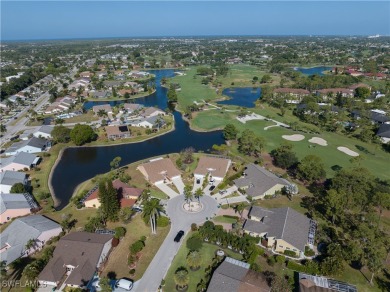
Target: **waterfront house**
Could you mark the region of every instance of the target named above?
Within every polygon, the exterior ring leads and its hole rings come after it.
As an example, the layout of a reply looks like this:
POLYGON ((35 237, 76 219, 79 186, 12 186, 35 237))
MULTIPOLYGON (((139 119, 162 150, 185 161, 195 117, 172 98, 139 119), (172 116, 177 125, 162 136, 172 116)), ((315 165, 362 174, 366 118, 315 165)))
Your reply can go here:
POLYGON ((24 140, 14 143, 3 153, 7 156, 15 155, 20 152, 25 152, 34 154, 37 153, 42 152, 49 148, 50 148, 51 144, 50 142, 44 139, 33 137, 28 140, 24 140))
POLYGON ((287 103, 299 103, 302 99, 304 97, 310 95, 310 91, 304 89, 294 88, 277 88, 273 90, 273 93, 274 97, 281 96, 285 97, 287 103))
POLYGON ((141 164, 137 168, 144 176, 146 180, 153 184, 166 183, 171 182, 172 180, 181 176, 181 172, 176 168, 171 159, 167 158, 158 158, 149 161, 149 162, 141 164))
POLYGON ((240 189, 245 190, 246 194, 254 199, 263 199, 267 195, 273 195, 277 192, 279 192, 286 186, 290 184, 287 180, 281 178, 270 172, 266 169, 252 163, 246 166, 242 176, 234 181, 235 185, 240 189))
POLYGON ((40 162, 40 157, 36 156, 36 155, 24 152, 20 152, 16 154, 16 155, 0 159, 0 172, 3 172, 7 170, 14 171, 29 170, 40 162))
POLYGON ((47 125, 42 125, 37 131, 33 133, 33 136, 39 138, 51 139, 52 138, 51 133, 54 127, 47 125))
POLYGON ((129 125, 135 127, 150 128, 148 129, 156 128, 160 128, 165 125, 165 120, 161 118, 158 116, 150 116, 152 117, 143 118, 139 119, 129 120, 129 125))
POLYGON ((268 286, 266 277, 262 273, 254 271, 250 269, 250 264, 229 257, 225 257, 224 261, 223 261, 213 273, 211 280, 206 291, 209 292, 219 292, 223 291, 236 292, 268 292, 272 289, 268 286))
POLYGON ((20 257, 25 257, 33 253, 37 250, 40 250, 46 243, 50 239, 58 235, 63 231, 59 224, 44 216, 40 215, 32 215, 15 219, 0 235, 0 256, 2 260, 6 262, 7 266, 20 257), (33 243, 31 247, 26 247, 27 243, 32 241, 33 243))
POLYGON ((33 196, 27 193, 22 194, 11 194, 7 193, 7 194, 0 193, 0 225, 10 221, 11 219, 31 214, 32 211, 38 210, 38 206, 33 197, 33 196))
POLYGON ((198 164, 194 172, 195 179, 196 178, 205 178, 208 174, 208 178, 211 180, 213 179, 217 180, 222 181, 228 170, 230 165, 231 165, 231 161, 232 160, 223 158, 207 156, 202 156, 199 160, 198 164))
POLYGON ((38 280, 41 285, 48 286, 62 290, 58 285, 61 283, 61 287, 85 288, 95 274, 104 264, 107 260, 111 250, 113 235, 84 232, 72 232, 61 238, 58 242, 53 255, 49 262, 39 275, 38 280))
POLYGON ((113 126, 109 126, 105 127, 106 134, 108 139, 113 140, 127 138, 131 137, 131 134, 127 126, 123 126, 111 125, 113 126))
POLYGON ((141 113, 142 116, 146 118, 161 115, 166 115, 166 113, 160 109, 159 108, 151 107, 145 107, 141 113))
POLYGON ((261 244, 277 252, 282 253, 289 251, 295 252, 297 256, 303 256, 306 246, 313 247, 316 227, 316 223, 302 214, 288 207, 281 208, 267 209, 256 206, 253 206, 250 211, 247 219, 243 227, 244 232, 252 236, 261 238, 261 244))
POLYGON ((6 171, 0 173, 0 193, 10 193, 10 191, 13 185, 19 183, 26 185, 28 184, 28 178, 26 174, 22 172, 6 170, 6 171))
POLYGON ((102 110, 107 114, 112 114, 112 109, 110 105, 108 104, 104 104, 102 105, 97 105, 93 106, 93 108, 92 109, 95 114, 97 114, 102 110))
POLYGON ((103 90, 101 91, 96 91, 92 92, 92 97, 95 98, 107 98, 111 96, 111 92, 109 91, 103 90))

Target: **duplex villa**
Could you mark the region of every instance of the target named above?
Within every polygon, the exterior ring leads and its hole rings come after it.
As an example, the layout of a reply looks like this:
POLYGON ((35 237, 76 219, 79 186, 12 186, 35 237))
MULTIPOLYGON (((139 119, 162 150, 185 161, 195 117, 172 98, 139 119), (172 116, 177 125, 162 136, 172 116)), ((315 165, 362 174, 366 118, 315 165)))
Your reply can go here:
POLYGON ((209 179, 213 179, 217 180, 222 181, 228 170, 231 164, 231 160, 223 158, 207 156, 202 156, 199 160, 197 167, 194 172, 195 179, 199 178, 203 178, 207 176, 208 174, 209 179))
POLYGON ((170 158, 159 158, 157 159, 151 160, 148 162, 140 165, 136 168, 145 176, 146 180, 155 185, 163 183, 170 183, 173 179, 181 177, 181 173, 174 165, 170 158))
POLYGON ((219 292, 223 291, 236 292, 268 292, 272 289, 268 286, 266 278, 262 273, 254 271, 250 269, 250 264, 228 257, 226 257, 219 267, 215 270, 213 274, 209 285, 206 292, 219 292))
POLYGON ((60 239, 57 245, 53 255, 49 262, 39 275, 38 280, 41 285, 47 285, 62 291, 66 286, 74 288, 85 288, 95 274, 104 264, 108 258, 112 245, 113 235, 84 232, 72 232, 60 239))
POLYGON ((24 152, 20 152, 16 154, 16 155, 0 159, 0 172, 3 172, 7 170, 13 171, 30 170, 30 169, 38 164, 41 158, 33 154, 28 153, 24 152))
POLYGON ((252 197, 253 200, 262 199, 267 195, 273 195, 277 192, 281 191, 284 187, 290 184, 287 180, 280 178, 274 174, 259 166, 252 163, 246 166, 242 177, 234 180, 235 185, 240 189, 245 190, 246 194, 252 197))
POLYGON ((0 173, 0 193, 10 193, 11 189, 14 184, 20 183, 24 185, 28 185, 28 179, 26 174, 22 172, 6 170, 6 171, 0 173))
POLYGON ((31 214, 31 212, 35 211, 39 208, 32 195, 26 193, 24 194, 0 194, 0 224, 5 223, 14 218, 23 216, 31 214))
MULTIPOLYGON (((141 195, 144 190, 136 188, 131 187, 125 183, 121 182, 121 181, 117 179, 113 181, 113 186, 117 191, 118 199, 120 203, 121 208, 133 207, 136 202, 141 195)), ((99 190, 95 187, 85 200, 84 203, 85 207, 94 208, 98 208, 102 205, 99 200, 99 190)))
POLYGON ((314 244, 314 240, 316 227, 316 223, 310 219, 296 211, 288 207, 282 208, 267 209, 255 206, 253 206, 248 214, 248 218, 243 227, 244 232, 252 236, 261 238, 261 244, 279 253, 283 253, 288 250, 295 252, 297 256, 303 256, 306 246, 312 247, 314 244))
POLYGON ((62 231, 61 226, 55 222, 41 215, 31 215, 29 216, 15 219, 0 235, 0 256, 2 260, 6 262, 6 266, 10 264, 18 258, 27 256, 42 248, 49 239, 59 235, 62 231), (26 248, 27 243, 32 240, 33 243, 32 247, 26 248))

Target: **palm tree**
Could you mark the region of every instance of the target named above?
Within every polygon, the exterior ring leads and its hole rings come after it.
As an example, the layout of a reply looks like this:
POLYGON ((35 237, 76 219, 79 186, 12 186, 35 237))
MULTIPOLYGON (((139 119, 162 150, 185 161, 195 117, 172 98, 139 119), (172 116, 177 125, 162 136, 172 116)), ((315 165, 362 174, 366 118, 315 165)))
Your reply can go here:
POLYGON ((156 198, 152 198, 152 199, 146 202, 144 206, 143 215, 143 216, 147 221, 147 222, 151 224, 152 234, 156 234, 157 221, 157 217, 159 217, 161 212, 163 211, 163 207, 160 205, 160 201, 156 198))
POLYGON ((200 199, 204 194, 204 193, 202 189, 203 188, 197 188, 195 192, 195 196, 198 200, 200 203, 200 199))
POLYGON ((185 201, 187 202, 191 201, 193 196, 192 189, 190 185, 186 185, 184 188, 184 193, 185 201))
POLYGON ((36 243, 35 240, 36 239, 29 239, 25 246, 25 249, 28 250, 29 250, 34 247, 36 243))
POLYGON ((100 117, 107 116, 107 114, 105 110, 104 109, 100 109, 97 113, 98 116, 100 117))
POLYGON ((180 267, 176 272, 174 276, 175 283, 182 289, 187 286, 189 282, 189 277, 188 272, 184 267, 180 267))
POLYGON ((197 251, 193 251, 189 253, 187 257, 187 262, 188 266, 192 269, 197 269, 201 266, 202 260, 200 253, 197 251))
POLYGON ((244 210, 245 210, 246 206, 246 204, 242 202, 242 203, 239 204, 234 207, 236 213, 237 211, 240 215, 241 220, 242 219, 242 215, 244 210))

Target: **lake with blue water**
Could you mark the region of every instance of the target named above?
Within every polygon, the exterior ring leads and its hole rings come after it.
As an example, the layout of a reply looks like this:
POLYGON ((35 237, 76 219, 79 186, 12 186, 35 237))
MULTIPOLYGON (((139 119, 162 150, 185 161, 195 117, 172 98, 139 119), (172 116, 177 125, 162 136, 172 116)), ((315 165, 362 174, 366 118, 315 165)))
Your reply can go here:
MULTIPOLYGON (((179 112, 175 111, 173 113, 175 120, 175 130, 169 133, 151 139, 143 142, 127 144, 99 147, 74 147, 65 149, 61 159, 53 171, 51 182, 55 195, 60 202, 56 209, 61 209, 67 205, 77 185, 99 174, 110 171, 110 162, 119 155, 122 159, 121 166, 151 157, 180 151, 185 148, 192 147, 197 151, 202 151, 209 152, 213 144, 222 144, 224 141, 221 131, 207 132, 200 132, 192 131, 179 112)), ((156 92, 149 96, 133 100, 135 104, 138 103, 148 106, 156 106, 164 110, 167 108, 167 89, 160 85, 160 81, 162 77, 174 77, 174 70, 154 70, 150 72, 156 75, 156 92)), ((87 102, 84 108, 90 108, 96 104, 104 104, 109 103, 114 105, 119 102, 87 102)))
POLYGON ((229 97, 229 99, 221 101, 218 101, 217 104, 222 105, 236 105, 242 107, 246 107, 251 108, 255 107, 255 102, 259 99, 261 94, 261 89, 259 88, 245 87, 241 88, 239 87, 235 87, 233 88, 227 88, 223 90, 222 94, 229 97))
POLYGON ((304 68, 297 67, 293 69, 297 71, 298 71, 306 75, 315 75, 324 76, 324 71, 328 71, 333 69, 333 67, 321 66, 318 67, 304 68))

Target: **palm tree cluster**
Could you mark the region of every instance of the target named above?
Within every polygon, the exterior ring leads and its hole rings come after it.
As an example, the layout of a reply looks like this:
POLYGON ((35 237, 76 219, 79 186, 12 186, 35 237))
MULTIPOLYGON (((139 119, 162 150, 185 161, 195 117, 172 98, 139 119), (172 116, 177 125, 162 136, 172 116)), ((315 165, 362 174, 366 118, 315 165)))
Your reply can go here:
POLYGON ((246 234, 239 236, 234 234, 230 232, 225 231, 222 226, 218 225, 214 225, 214 223, 210 221, 206 221, 204 225, 199 228, 199 233, 202 239, 209 242, 214 243, 224 248, 229 248, 244 254, 244 258, 248 258, 256 248, 259 238, 255 238, 246 234))
POLYGON ((174 278, 175 282, 180 290, 184 290, 186 286, 187 286, 189 282, 189 278, 188 271, 185 267, 179 267, 176 271, 174 275, 174 278))
POLYGON ((152 231, 152 235, 157 233, 156 228, 157 230, 157 219, 161 214, 163 212, 163 208, 160 204, 160 200, 156 198, 151 198, 144 203, 143 217, 146 223, 150 223, 152 231))

